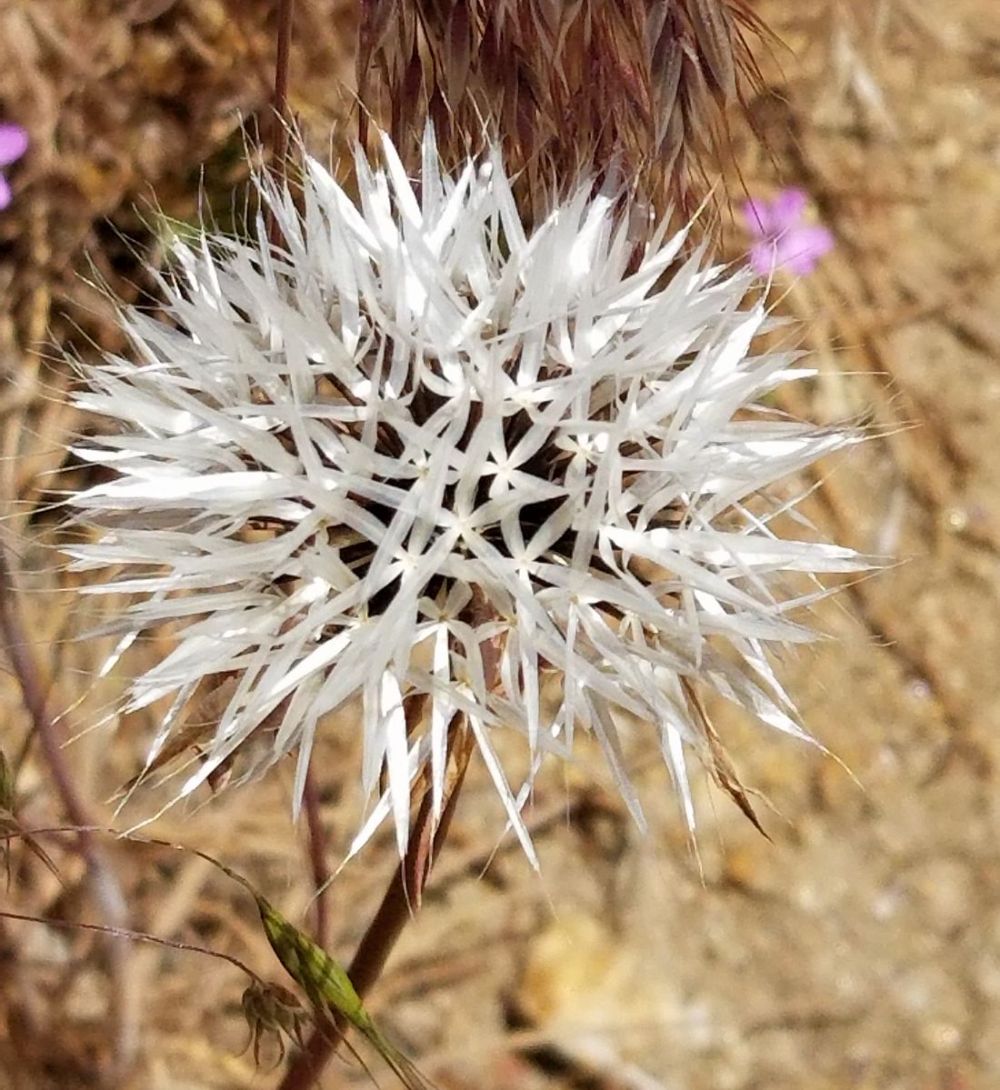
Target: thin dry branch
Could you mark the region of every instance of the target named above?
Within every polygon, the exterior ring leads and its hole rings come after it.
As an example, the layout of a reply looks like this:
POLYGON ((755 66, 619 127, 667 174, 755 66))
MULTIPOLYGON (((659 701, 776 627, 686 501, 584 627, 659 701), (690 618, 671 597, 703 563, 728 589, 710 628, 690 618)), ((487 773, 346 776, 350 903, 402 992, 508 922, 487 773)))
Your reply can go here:
POLYGON ((315 925, 314 932, 317 943, 321 946, 327 945, 330 933, 330 920, 328 887, 331 876, 326 860, 325 844, 326 838, 321 818, 319 789, 316 780, 313 766, 311 762, 305 780, 303 795, 303 809, 307 825, 307 849, 316 892, 315 903, 315 925))
MULTIPOLYGON (((40 672, 33 658, 17 604, 14 580, 4 551, 0 547, 0 636, 7 657, 21 690, 22 697, 57 792, 69 820, 77 827, 77 848, 86 863, 94 899, 104 914, 108 926, 123 932, 127 929, 128 917, 126 902, 120 884, 108 857, 95 840, 90 827, 93 823, 65 758, 55 722, 49 713, 47 697, 40 681, 40 672)), ((120 938, 109 943, 111 982, 111 1007, 115 1028, 115 1055, 113 1069, 107 1074, 106 1085, 117 1086, 135 1058, 138 1042, 138 1028, 135 1005, 130 1000, 127 944, 120 938)))

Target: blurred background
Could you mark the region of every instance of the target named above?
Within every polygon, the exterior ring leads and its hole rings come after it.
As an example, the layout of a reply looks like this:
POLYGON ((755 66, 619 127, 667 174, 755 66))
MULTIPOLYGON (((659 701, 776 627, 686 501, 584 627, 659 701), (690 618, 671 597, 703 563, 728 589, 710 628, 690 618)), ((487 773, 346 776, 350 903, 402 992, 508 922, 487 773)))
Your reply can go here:
MULTIPOLYGON (((509 838, 494 852, 502 817, 481 769, 475 769, 420 915, 409 927, 370 1003, 373 1012, 443 1090, 501 1087, 513 1090, 993 1090, 1000 1085, 1000 321, 1000 7, 993 1, 762 0, 754 8, 778 36, 759 56, 764 81, 745 118, 735 117, 720 240, 727 258, 739 258, 749 243, 739 203, 793 184, 805 189, 837 244, 812 275, 775 286, 821 376, 781 396, 789 411, 823 422, 865 413, 883 436, 824 466, 805 511, 831 538, 900 562, 821 605, 814 620, 831 637, 788 660, 783 674, 809 728, 831 754, 762 732, 721 706, 714 716, 771 841, 760 835, 705 773, 695 779, 700 831, 693 851, 665 772, 640 735, 630 756, 654 829, 641 837, 618 804, 597 754, 543 778, 528 817, 544 864, 539 878, 509 838)), ((245 175, 246 124, 265 116, 273 85, 275 13, 263 0, 5 0, 0 3, 0 119, 28 129, 30 150, 6 170, 14 200, 0 215, 0 472, 3 530, 36 681, 69 745, 62 751, 84 811, 96 824, 112 821, 115 792, 141 769, 156 710, 125 719, 112 713, 132 662, 97 679, 109 641, 79 639, 113 604, 82 599, 59 566, 59 493, 78 475, 64 444, 92 425, 66 403, 73 372, 60 355, 124 350, 101 281, 123 297, 147 302, 171 220, 231 222, 245 175)), ((53 921, 51 925, 0 920, 0 1090, 98 1087, 115 1056, 131 1058, 127 1087, 179 1090, 278 1086, 274 1040, 255 1064, 239 1002, 245 980, 231 964, 148 944, 124 948, 66 924, 107 922, 233 954, 269 978, 282 979, 246 896, 198 857, 100 840, 98 866, 110 884, 96 897, 86 857, 66 838, 44 842, 61 882, 30 847, 14 844, 0 906, 53 921)), ((295 921, 309 920, 312 875, 304 829, 290 822, 291 769, 252 786, 169 811, 147 831, 210 851, 245 872, 295 921)), ((296 9, 289 102, 311 144, 323 153, 352 99, 357 14, 350 0, 300 0, 296 9)), ((0 746, 17 770, 17 820, 37 828, 66 818, 14 677, 0 675, 0 746)), ((316 789, 329 867, 338 865, 359 821, 351 732, 329 731, 317 742, 316 789)), ((395 864, 389 831, 331 887, 331 950, 349 957, 395 864)), ((321 1086, 367 1085, 357 1064, 333 1063, 321 1086)), ((118 824, 146 819, 156 809, 138 797, 118 824)), ((170 643, 167 634, 136 652, 154 658, 170 643)))

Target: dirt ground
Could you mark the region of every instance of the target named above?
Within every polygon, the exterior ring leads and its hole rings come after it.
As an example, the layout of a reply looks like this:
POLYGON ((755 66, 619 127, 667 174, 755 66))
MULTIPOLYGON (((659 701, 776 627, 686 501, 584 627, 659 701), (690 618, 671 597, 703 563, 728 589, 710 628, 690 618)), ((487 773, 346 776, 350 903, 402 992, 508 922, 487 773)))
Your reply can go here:
MULTIPOLYGON (((372 1010, 442 1089, 543 1090, 993 1090, 1000 1085, 1000 336, 1000 7, 992 0, 949 3, 767 0, 758 7, 787 45, 765 62, 770 91, 753 104, 769 153, 744 135, 738 155, 749 192, 802 184, 837 237, 837 247, 810 278, 779 285, 822 374, 784 405, 818 421, 865 413, 881 436, 826 465, 807 512, 834 539, 899 561, 820 606, 814 621, 832 637, 790 658, 783 673, 810 729, 832 755, 764 733, 721 706, 713 711, 772 840, 763 839, 705 775, 696 783, 700 832, 693 852, 665 773, 639 737, 631 756, 654 830, 642 837, 619 809, 596 753, 543 779, 530 814, 543 864, 539 878, 506 840, 491 859, 502 818, 483 775, 474 773, 428 896, 372 998, 372 1010)), ((252 117, 269 97, 274 30, 271 6, 257 0, 8 0, 0 3, 0 115, 30 128, 32 152, 12 171, 17 199, 0 217, 0 466, 5 542, 18 563, 22 610, 41 678, 73 744, 65 751, 90 814, 110 821, 114 791, 137 770, 152 722, 109 715, 123 677, 92 678, 105 646, 78 640, 99 607, 79 600, 53 566, 52 480, 68 436, 86 425, 65 403, 71 375, 51 346, 119 348, 95 275, 122 292, 146 292, 135 254, 155 255, 157 227, 151 196, 174 218, 194 217, 200 194, 223 221, 242 168, 240 117, 252 117)), ((52 845, 64 885, 21 849, 0 905, 55 920, 52 926, 3 921, 0 931, 0 1090, 92 1087, 125 1033, 138 1049, 133 1088, 187 1090, 277 1086, 273 1048, 256 1069, 238 1004, 245 981, 234 967, 183 951, 135 945, 115 985, 105 940, 57 924, 100 920, 78 854, 52 845)), ((234 954, 266 975, 281 978, 245 897, 201 859, 128 845, 104 845, 126 898, 129 927, 234 954)), ((290 773, 158 820, 148 831, 210 851, 251 875, 291 919, 302 920, 312 890, 302 833, 289 819, 290 773)), ((336 83, 352 63, 353 4, 302 0, 293 59, 292 104, 307 132, 323 134, 348 99, 336 83)), ((394 863, 389 836, 337 878, 331 894, 334 951, 346 957, 357 943, 394 863)), ((318 777, 330 865, 338 864, 357 824, 357 801, 342 770, 356 760, 349 734, 332 730, 319 742, 318 777)), ((17 780, 21 822, 39 827, 61 816, 34 747, 17 780)), ((0 746, 19 754, 29 727, 16 684, 0 676, 0 746)), ((323 1086, 365 1085, 357 1065, 333 1064, 323 1086)), ((746 242, 735 224, 725 234, 733 257, 746 242)))

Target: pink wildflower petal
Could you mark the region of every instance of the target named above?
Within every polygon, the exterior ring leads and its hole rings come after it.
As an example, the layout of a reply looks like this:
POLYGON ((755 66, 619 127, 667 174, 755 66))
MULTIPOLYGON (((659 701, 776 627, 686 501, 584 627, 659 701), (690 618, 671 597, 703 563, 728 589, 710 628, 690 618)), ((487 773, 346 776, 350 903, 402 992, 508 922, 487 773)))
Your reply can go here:
POLYGON ((753 235, 759 238, 764 238, 774 233, 774 221, 770 202, 758 199, 748 199, 743 206, 743 215, 748 228, 753 235))
POLYGON ((809 196, 802 188, 791 187, 782 190, 771 204, 771 230, 775 234, 791 229, 797 226, 805 211, 809 201, 809 196))
POLYGON ((4 176, 0 173, 0 211, 6 209, 12 201, 12 193, 9 184, 4 176))
POLYGON ((750 264, 756 274, 762 277, 769 277, 777 267, 775 243, 769 237, 752 244, 749 256, 750 264))
POLYGON ((6 166, 16 161, 24 155, 28 147, 29 142, 28 135, 25 129, 19 125, 8 123, 0 123, 0 166, 6 166))
POLYGON ((776 265, 786 269, 796 275, 804 275, 812 272, 818 260, 832 248, 834 243, 833 236, 827 228, 817 225, 805 225, 792 228, 776 240, 774 251, 776 265))

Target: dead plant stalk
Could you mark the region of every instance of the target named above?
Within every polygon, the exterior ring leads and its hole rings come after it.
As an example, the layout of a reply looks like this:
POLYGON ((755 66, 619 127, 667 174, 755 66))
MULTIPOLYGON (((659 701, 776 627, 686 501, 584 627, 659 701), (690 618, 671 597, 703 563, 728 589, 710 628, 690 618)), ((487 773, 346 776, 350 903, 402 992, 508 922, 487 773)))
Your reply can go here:
MULTIPOLYGON (((90 828, 94 823, 80 794, 64 755, 56 723, 50 714, 38 667, 32 656, 16 599, 16 588, 5 552, 0 548, 0 633, 5 651, 53 782, 68 818, 77 828, 77 850, 85 861, 94 898, 112 928, 125 929, 128 921, 127 905, 118 879, 106 854, 96 842, 90 828)), ((108 943, 111 980, 110 1005, 115 1028, 115 1051, 113 1067, 106 1080, 108 1086, 118 1085, 134 1058, 138 1042, 137 1005, 131 1001, 128 942, 116 937, 108 943)))

